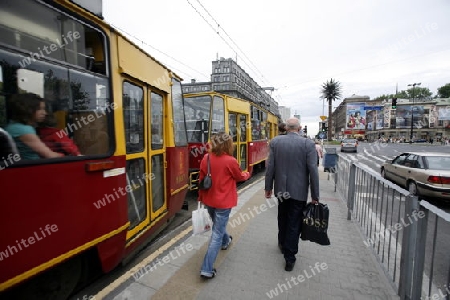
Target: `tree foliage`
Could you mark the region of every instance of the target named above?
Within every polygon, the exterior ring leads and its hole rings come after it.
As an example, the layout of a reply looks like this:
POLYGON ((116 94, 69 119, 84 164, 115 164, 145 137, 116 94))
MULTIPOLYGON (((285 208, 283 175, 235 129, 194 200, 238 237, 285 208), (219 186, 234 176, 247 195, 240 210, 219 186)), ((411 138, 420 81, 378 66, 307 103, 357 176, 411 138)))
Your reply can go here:
POLYGON ((407 90, 404 90, 400 91, 395 94, 384 94, 377 97, 373 100, 389 100, 393 98, 406 99, 411 99, 413 98, 418 99, 422 99, 431 98, 432 94, 432 93, 429 89, 429 88, 416 86, 414 89, 412 87, 407 90))
POLYGON ((442 98, 450 98, 450 82, 439 88, 438 89, 437 97, 442 98))
POLYGON ((327 136, 329 141, 333 140, 332 139, 331 132, 330 133, 332 126, 332 102, 342 97, 342 88, 340 82, 336 81, 331 78, 330 80, 322 84, 321 91, 321 97, 322 99, 326 99, 328 103, 328 131, 327 136))

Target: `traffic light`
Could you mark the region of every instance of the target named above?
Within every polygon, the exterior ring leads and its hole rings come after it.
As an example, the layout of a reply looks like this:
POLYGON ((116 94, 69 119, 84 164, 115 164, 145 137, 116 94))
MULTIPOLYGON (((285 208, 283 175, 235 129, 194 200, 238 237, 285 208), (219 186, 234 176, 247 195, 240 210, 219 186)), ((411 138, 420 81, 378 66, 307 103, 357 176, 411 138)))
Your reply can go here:
POLYGON ((305 125, 304 129, 304 133, 307 134, 307 126, 305 125))
POLYGON ((392 109, 396 109, 397 105, 397 98, 392 98, 392 109))
POLYGON ((324 122, 322 122, 322 132, 328 131, 326 130, 327 128, 326 127, 326 123, 324 122))

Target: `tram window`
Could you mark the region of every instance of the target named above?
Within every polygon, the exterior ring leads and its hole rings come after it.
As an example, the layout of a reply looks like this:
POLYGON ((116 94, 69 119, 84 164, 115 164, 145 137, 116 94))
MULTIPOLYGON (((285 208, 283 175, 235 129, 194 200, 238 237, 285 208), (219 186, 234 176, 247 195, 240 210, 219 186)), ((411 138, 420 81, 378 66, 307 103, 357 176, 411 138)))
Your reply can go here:
POLYGON ((229 114, 229 133, 231 137, 232 135, 233 142, 237 142, 237 122, 237 118, 236 114, 232 113, 234 114, 229 114))
POLYGON ((58 12, 40 3, 30 0, 18 0, 14 1, 0 1, 0 34, 2 37, 2 42, 25 51, 31 54, 20 60, 21 67, 25 67, 33 63, 37 60, 48 59, 52 59, 62 61, 97 73, 106 74, 105 54, 104 47, 105 42, 100 32, 84 24, 61 12, 58 12))
POLYGON ((164 163, 163 154, 155 155, 151 158, 152 163, 152 168, 153 180, 151 181, 152 187, 152 211, 155 212, 163 206, 164 202, 164 163))
POLYGON ((272 137, 272 127, 273 127, 269 121, 266 125, 266 132, 267 134, 266 138, 269 139, 272 137))
MULTIPOLYGON (((71 93, 73 100, 72 107, 69 111, 67 129, 71 125, 77 125, 70 127, 74 129, 72 132, 73 138, 84 155, 108 154, 110 141, 108 126, 108 117, 112 111, 113 107, 109 105, 109 98, 106 80, 91 73, 87 73, 71 70, 69 76, 71 93)), ((59 112, 60 117, 64 115, 64 112, 59 112)))
POLYGON ((247 139, 247 117, 245 115, 241 115, 240 118, 240 140, 241 142, 245 142, 247 139))
POLYGON ((126 149, 127 153, 134 153, 138 152, 143 151, 144 147, 144 128, 143 99, 143 89, 140 87, 128 82, 123 82, 123 103, 124 121, 125 135, 126 149))
POLYGON ((252 127, 251 125, 252 133, 252 140, 260 140, 261 138, 261 125, 260 121, 256 119, 252 119, 251 121, 252 127))
POLYGON ((175 146, 183 146, 187 145, 186 127, 185 118, 185 111, 183 103, 183 99, 181 87, 181 82, 173 78, 172 83, 172 102, 174 121, 175 127, 174 125, 175 146))
POLYGON ((263 111, 261 111, 261 138, 263 139, 267 139, 269 135, 267 119, 267 113, 263 111))
POLYGON ((145 160, 141 158, 137 159, 127 161, 126 173, 127 183, 128 215, 130 223, 130 229, 135 227, 144 220, 147 216, 146 188, 146 183, 148 178, 150 174, 146 174, 145 169, 145 160))
POLYGON ((224 118, 225 120, 224 113, 224 102, 223 98, 215 96, 213 102, 213 111, 212 118, 211 133, 215 133, 224 131, 225 129, 224 118))
MULTIPOLYGON (((11 95, 28 92, 40 95, 46 102, 46 112, 54 121, 53 129, 58 129, 61 134, 57 137, 71 138, 78 147, 82 155, 106 154, 109 150, 108 119, 112 108, 109 107, 108 84, 106 78, 90 73, 75 71, 62 66, 43 61, 36 60, 29 69, 20 68, 18 63, 23 56, 0 49, 0 58, 3 74, 3 94, 7 100, 11 95)), ((1 123, 9 123, 8 117, 11 113, 6 106, 6 115, 1 123)), ((53 151, 68 154, 64 151, 59 151, 49 143, 47 144, 53 151)))
POLYGON ((163 99, 161 95, 151 92, 151 121, 150 119, 151 126, 151 147, 153 150, 158 149, 162 149, 164 140, 163 139, 164 135, 163 128, 164 123, 162 119, 163 113, 163 99))
POLYGON ((241 144, 240 147, 240 168, 243 170, 247 170, 247 145, 245 144, 241 144))
POLYGON ((185 106, 186 124, 186 129, 188 141, 190 143, 206 143, 208 140, 209 123, 210 119, 209 115, 210 111, 211 97, 209 96, 202 96, 198 97, 190 97, 184 99, 185 106))

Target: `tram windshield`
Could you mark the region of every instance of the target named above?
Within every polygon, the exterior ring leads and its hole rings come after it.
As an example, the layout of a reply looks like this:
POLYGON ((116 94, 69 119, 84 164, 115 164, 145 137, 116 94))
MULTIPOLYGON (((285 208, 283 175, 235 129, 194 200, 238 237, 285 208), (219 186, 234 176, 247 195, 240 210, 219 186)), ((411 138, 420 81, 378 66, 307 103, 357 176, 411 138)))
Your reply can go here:
POLYGON ((210 116, 211 96, 198 96, 196 97, 185 98, 185 104, 186 126, 188 137, 188 142, 193 143, 206 143, 208 140, 208 132, 210 121, 210 116))

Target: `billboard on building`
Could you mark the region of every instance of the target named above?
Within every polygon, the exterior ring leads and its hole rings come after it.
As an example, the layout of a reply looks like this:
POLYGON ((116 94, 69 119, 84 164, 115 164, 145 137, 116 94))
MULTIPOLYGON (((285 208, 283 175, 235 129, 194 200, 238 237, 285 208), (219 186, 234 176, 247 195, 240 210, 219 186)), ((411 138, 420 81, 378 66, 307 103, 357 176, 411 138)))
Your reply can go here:
POLYGON ((367 130, 370 131, 375 130, 376 122, 376 111, 372 110, 367 112, 366 115, 367 130))
POLYGON ((413 121, 413 126, 416 128, 429 128, 429 121, 428 114, 425 114, 425 110, 423 105, 403 105, 397 107, 396 114, 396 128, 411 128, 411 121, 413 121), (410 119, 413 115, 413 120, 410 119))
POLYGON ((389 104, 385 104, 384 108, 383 121, 383 127, 381 128, 390 128, 390 121, 391 105, 389 104))
POLYGON ((444 121, 444 120, 446 121, 450 120, 450 106, 438 106, 440 107, 436 107, 438 114, 438 120, 441 121, 441 120, 444 121))
POLYGON ((376 130, 383 129, 384 127, 384 111, 382 110, 377 110, 376 113, 376 130))
POLYGON ((348 105, 347 103, 346 118, 346 129, 365 129, 366 123, 366 111, 364 110, 365 104, 366 103, 349 103, 348 105))

